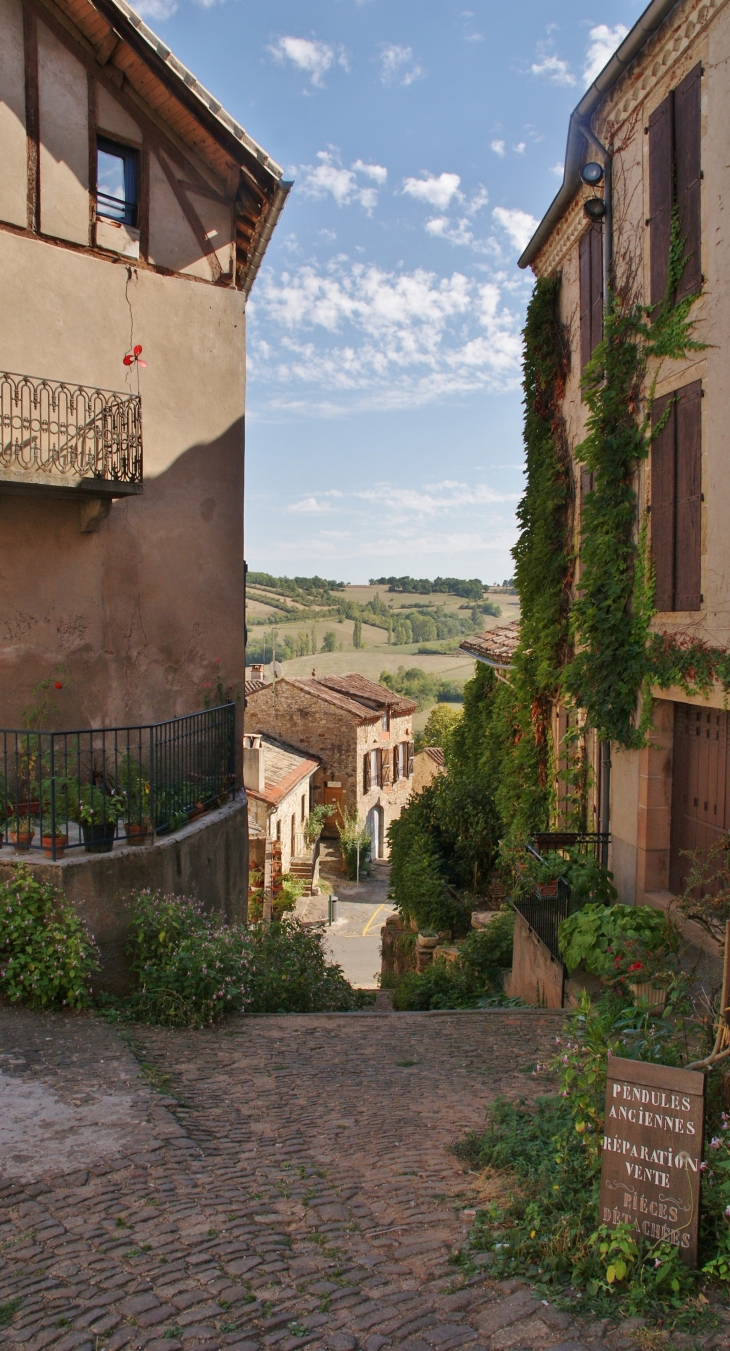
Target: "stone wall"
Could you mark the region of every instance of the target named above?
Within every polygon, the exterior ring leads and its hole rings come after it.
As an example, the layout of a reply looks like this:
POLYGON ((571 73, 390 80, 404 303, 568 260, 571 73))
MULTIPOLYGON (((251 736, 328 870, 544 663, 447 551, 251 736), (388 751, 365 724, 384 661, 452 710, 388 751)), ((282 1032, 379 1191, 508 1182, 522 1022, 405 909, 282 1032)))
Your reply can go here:
POLYGON ((149 846, 117 846, 106 855, 73 854, 55 862, 30 853, 12 856, 8 850, 0 850, 0 883, 11 878, 13 862, 27 862, 36 879, 56 886, 76 910, 100 947, 102 966, 99 987, 113 993, 128 993, 130 977, 124 951, 128 933, 130 893, 144 888, 192 896, 201 901, 207 911, 222 913, 229 922, 246 920, 248 884, 247 803, 244 795, 170 835, 158 838, 149 846))
POLYGON ((561 962, 552 956, 549 950, 520 914, 515 913, 512 969, 505 981, 505 991, 508 995, 521 998, 528 1004, 553 1009, 563 1008, 563 998, 565 970, 561 962))

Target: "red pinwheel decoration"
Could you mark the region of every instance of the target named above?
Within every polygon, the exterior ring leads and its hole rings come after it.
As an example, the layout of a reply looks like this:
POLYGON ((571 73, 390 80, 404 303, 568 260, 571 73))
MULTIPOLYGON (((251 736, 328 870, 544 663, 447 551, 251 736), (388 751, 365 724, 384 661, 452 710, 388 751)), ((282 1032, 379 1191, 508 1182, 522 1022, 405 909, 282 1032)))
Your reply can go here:
POLYGON ((123 364, 129 367, 136 365, 146 368, 148 363, 141 359, 142 345, 136 345, 133 349, 133 353, 127 353, 123 359, 123 364))

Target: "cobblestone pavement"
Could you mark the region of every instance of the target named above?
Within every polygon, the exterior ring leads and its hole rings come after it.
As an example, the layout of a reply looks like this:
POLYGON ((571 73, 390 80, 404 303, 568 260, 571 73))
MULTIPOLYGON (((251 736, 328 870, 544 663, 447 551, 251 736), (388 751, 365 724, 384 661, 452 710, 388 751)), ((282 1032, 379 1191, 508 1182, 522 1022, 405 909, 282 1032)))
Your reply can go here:
MULTIPOLYGON (((92 1018, 36 1015, 0 1009, 0 1130, 11 1127, 0 1164, 0 1343, 5 1351, 142 1351, 291 1351, 303 1345, 330 1351, 522 1351, 635 1348, 637 1326, 581 1325, 538 1299, 522 1282, 493 1283, 484 1269, 468 1280, 447 1259, 463 1244, 473 1212, 472 1176, 461 1172, 448 1146, 483 1121, 485 1106, 499 1094, 536 1093, 535 1061, 545 1059, 558 1025, 554 1015, 537 1011, 272 1017, 232 1020, 213 1032, 186 1033, 134 1028, 132 1049, 111 1029, 92 1018), (31 1089, 44 1104, 32 1150, 22 1136, 31 1089), (79 1167, 69 1109, 83 1111, 85 1166, 79 1167)), ((729 1348, 728 1336, 713 1334, 703 1345, 729 1348)), ((673 1335, 671 1347, 702 1345, 673 1335)))

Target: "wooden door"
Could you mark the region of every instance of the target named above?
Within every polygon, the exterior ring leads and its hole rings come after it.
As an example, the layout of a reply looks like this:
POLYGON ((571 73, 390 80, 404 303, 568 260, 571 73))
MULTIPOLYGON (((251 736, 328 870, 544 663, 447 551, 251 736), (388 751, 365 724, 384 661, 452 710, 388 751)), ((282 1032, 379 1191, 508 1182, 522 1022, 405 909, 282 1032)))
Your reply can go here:
POLYGON ((324 793, 324 805, 334 805, 336 810, 327 820, 323 829, 323 835, 330 838, 337 837, 337 826, 343 824, 343 813, 345 802, 344 787, 340 781, 325 782, 324 793))
POLYGON ((683 890, 692 862, 685 854, 689 851, 708 856, 712 848, 721 841, 730 827, 730 804, 728 792, 728 756, 730 749, 728 742, 728 714, 722 711, 675 703, 670 864, 670 889, 675 895, 683 890))

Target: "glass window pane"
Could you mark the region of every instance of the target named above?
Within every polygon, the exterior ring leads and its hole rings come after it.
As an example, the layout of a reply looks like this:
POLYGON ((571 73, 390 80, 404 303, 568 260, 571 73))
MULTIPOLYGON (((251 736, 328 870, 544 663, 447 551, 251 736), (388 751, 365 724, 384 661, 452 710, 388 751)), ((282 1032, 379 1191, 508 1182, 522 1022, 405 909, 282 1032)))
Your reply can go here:
POLYGON ((125 165, 123 157, 111 153, 100 148, 97 153, 97 192, 99 213, 121 221, 125 220, 125 165))

